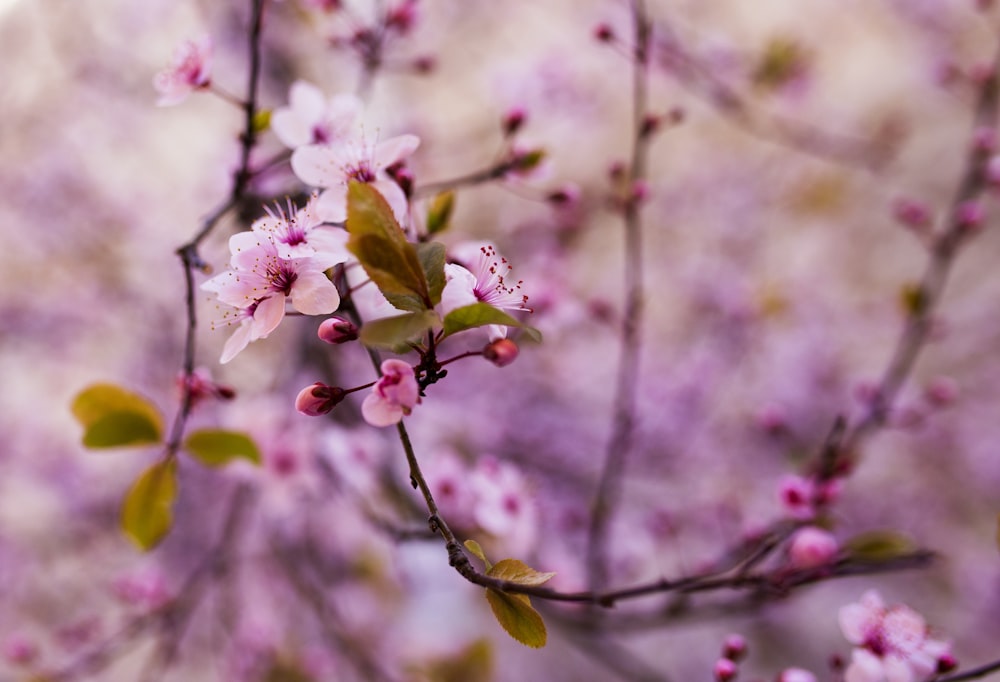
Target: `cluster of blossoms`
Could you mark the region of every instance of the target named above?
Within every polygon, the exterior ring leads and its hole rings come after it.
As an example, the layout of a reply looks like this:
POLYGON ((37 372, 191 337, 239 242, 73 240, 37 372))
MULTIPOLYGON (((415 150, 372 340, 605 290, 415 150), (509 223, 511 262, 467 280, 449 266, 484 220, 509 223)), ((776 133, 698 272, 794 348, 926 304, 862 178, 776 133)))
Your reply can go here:
MULTIPOLYGON (((202 289, 214 293, 223 307, 214 326, 236 327, 223 348, 221 363, 229 362, 251 342, 265 338, 278 327, 289 307, 304 315, 331 315, 341 307, 341 294, 328 272, 335 266, 343 265, 345 286, 350 286, 353 306, 367 322, 406 313, 392 306, 369 280, 354 281, 364 269, 347 247, 349 235, 344 225, 347 218, 348 190, 350 183, 367 184, 385 200, 404 233, 409 225, 411 178, 403 163, 420 145, 417 136, 403 135, 383 140, 368 135, 361 121, 362 102, 350 94, 328 98, 312 84, 300 81, 291 86, 288 105, 275 110, 270 125, 281 142, 293 150, 290 167, 300 181, 318 190, 303 208, 276 205, 246 231, 230 237, 230 267, 203 284, 202 289)), ((456 248, 456 261, 444 265, 444 286, 434 312, 443 320, 452 311, 471 304, 484 303, 502 311, 528 311, 527 298, 521 291, 521 282, 510 280, 511 265, 490 244, 456 248)), ((421 389, 413 367, 400 359, 389 359, 381 364, 381 375, 362 405, 362 415, 371 426, 386 426, 399 422, 420 400, 421 389)), ((295 403, 298 411, 313 416, 328 413, 350 390, 317 383, 302 390, 295 403)), ((517 356, 517 346, 506 339, 506 325, 489 325, 490 345, 482 354, 499 367, 510 363, 517 356)), ((358 339, 358 327, 345 317, 331 317, 319 325, 318 338, 335 345, 358 339)))

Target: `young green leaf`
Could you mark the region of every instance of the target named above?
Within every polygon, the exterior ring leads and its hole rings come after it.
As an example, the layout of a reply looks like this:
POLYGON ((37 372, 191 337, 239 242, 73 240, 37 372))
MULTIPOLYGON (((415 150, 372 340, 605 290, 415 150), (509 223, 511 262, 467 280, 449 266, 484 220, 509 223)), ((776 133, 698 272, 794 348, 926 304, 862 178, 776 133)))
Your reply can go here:
POLYGON ((547 636, 545 624, 541 617, 531 605, 527 595, 506 593, 487 588, 486 593, 486 598, 497 621, 512 638, 525 645, 534 648, 541 648, 546 644, 547 636))
POLYGON ((245 433, 220 429, 201 429, 189 433, 182 446, 197 460, 203 464, 212 467, 218 467, 236 459, 243 459, 259 465, 261 461, 260 452, 253 440, 245 433))
POLYGON ((553 572, 540 572, 515 559, 504 559, 487 569, 488 576, 524 585, 536 586, 544 584, 557 574, 553 572))
POLYGON ((124 533, 136 543, 142 550, 147 551, 156 546, 170 530, 173 520, 172 507, 177 495, 176 460, 172 457, 160 461, 147 468, 133 484, 127 493, 121 511, 121 526, 124 533))
POLYGON ((491 570, 492 565, 486 557, 484 552, 479 543, 474 540, 470 539, 465 541, 464 546, 475 556, 483 562, 487 571, 491 570))
POLYGON ((889 530, 874 530, 861 533, 852 537, 844 543, 844 547, 849 553, 850 557, 856 560, 877 563, 888 561, 913 552, 916 548, 911 538, 897 531, 889 530))
POLYGON ((426 221, 426 227, 428 235, 433 235, 446 230, 449 226, 454 207, 455 193, 452 191, 446 191, 436 195, 430 203, 427 214, 426 221))
POLYGON ((427 242, 416 245, 417 252, 428 286, 432 306, 440 303, 441 297, 446 281, 444 269, 446 257, 446 250, 444 245, 437 242, 427 242))
POLYGON ((87 387, 76 396, 71 406, 72 414, 84 428, 83 443, 86 447, 99 448, 156 443, 162 439, 163 421, 158 409, 147 399, 113 384, 100 383, 87 387))
POLYGON ((347 247, 356 256, 368 275, 391 304, 401 310, 416 312, 433 307, 427 281, 414 245, 408 242, 401 228, 396 221, 391 208, 375 188, 365 183, 351 182, 348 188, 348 198, 346 227, 350 235, 347 247))
POLYGON ((422 310, 422 311, 376 320, 366 323, 362 328, 359 337, 362 343, 369 347, 375 347, 405 350, 407 342, 415 339, 420 336, 440 322, 438 315, 432 310, 422 310))
POLYGON ((501 310, 483 302, 478 302, 454 309, 445 316, 443 323, 446 336, 469 329, 494 324, 519 327, 520 322, 501 310))

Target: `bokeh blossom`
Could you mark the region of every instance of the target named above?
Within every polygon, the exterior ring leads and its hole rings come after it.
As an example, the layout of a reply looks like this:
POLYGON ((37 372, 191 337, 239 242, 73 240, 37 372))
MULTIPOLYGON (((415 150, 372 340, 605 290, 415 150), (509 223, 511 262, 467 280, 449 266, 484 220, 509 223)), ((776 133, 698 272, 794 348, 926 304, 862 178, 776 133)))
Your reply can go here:
POLYGON ((364 105, 355 95, 346 93, 327 98, 318 87, 305 81, 296 81, 290 88, 288 106, 276 108, 271 117, 271 128, 282 143, 292 149, 311 144, 322 145, 335 144, 345 137, 356 126, 364 105))
POLYGON ((420 140, 414 135, 402 135, 380 141, 367 135, 363 129, 356 129, 347 137, 332 145, 312 144, 296 148, 291 159, 292 169, 298 178, 311 186, 325 189, 320 196, 317 208, 321 217, 328 222, 343 222, 347 216, 347 185, 352 181, 370 184, 384 197, 401 224, 407 224, 408 206, 406 196, 396 181, 389 176, 386 169, 405 160, 418 148, 420 140))
POLYGON ((947 642, 930 637, 928 628, 922 616, 905 605, 886 606, 877 591, 870 590, 863 594, 859 602, 842 607, 838 617, 843 635, 855 646, 850 664, 846 671, 845 682, 922 682, 937 671, 940 658, 950 656, 950 646, 947 642))
POLYGON ((212 41, 207 35, 195 40, 186 40, 176 48, 170 65, 156 74, 152 83, 160 96, 157 101, 157 106, 167 106, 181 103, 192 91, 209 87, 211 79, 212 41))

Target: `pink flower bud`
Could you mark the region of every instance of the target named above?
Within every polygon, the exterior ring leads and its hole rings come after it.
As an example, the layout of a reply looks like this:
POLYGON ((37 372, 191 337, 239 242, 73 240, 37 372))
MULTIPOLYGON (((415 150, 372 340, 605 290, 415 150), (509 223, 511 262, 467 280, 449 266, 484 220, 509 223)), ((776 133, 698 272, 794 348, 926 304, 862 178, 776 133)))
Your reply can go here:
POLYGON ((838 543, 832 534, 817 527, 810 526, 799 529, 793 536, 788 549, 788 556, 790 564, 794 567, 803 569, 814 568, 830 564, 838 553, 838 543))
POLYGON ((737 662, 741 660, 746 656, 748 647, 745 638, 739 634, 734 633, 727 635, 723 643, 722 654, 724 658, 737 662))
POLYGON ((514 134, 522 127, 526 120, 527 116, 526 110, 522 107, 514 107, 507 111, 502 120, 502 128, 505 136, 509 136, 514 134))
POLYGON ((812 673, 806 670, 798 668, 788 668, 781 673, 777 678, 777 682, 817 682, 816 676, 812 673))
POLYGON ((735 679, 738 673, 738 668, 735 662, 727 658, 722 658, 717 661, 713 669, 713 678, 718 682, 729 682, 735 679))
POLYGON ((437 61, 435 57, 431 55, 423 55, 415 58, 411 61, 411 66, 414 71, 419 74, 429 74, 437 67, 437 61))
POLYGON ((321 323, 317 333, 319 338, 329 344, 340 344, 358 339, 358 328, 350 321, 340 317, 335 316, 328 319, 321 323))
POLYGON ((905 226, 912 229, 918 229, 923 228, 929 225, 931 216, 930 211, 924 203, 904 197, 899 197, 893 201, 892 208, 895 219, 905 226))
POLYGON ((568 207, 576 205, 579 202, 581 193, 579 186, 573 183, 566 183, 546 196, 547 201, 552 204, 561 207, 568 207))
POLYGON ((961 204, 957 207, 955 218, 957 226, 967 231, 977 231, 982 225, 985 215, 982 205, 975 201, 968 201, 961 204))
POLYGON ((987 181, 994 189, 1000 188, 1000 155, 993 155, 986 164, 985 173, 987 181))
POLYGON ((318 382, 301 390, 296 399, 295 406, 297 411, 308 416, 320 416, 328 413, 345 397, 345 391, 338 387, 333 387, 318 382))
POLYGON ((659 130, 663 121, 662 117, 658 115, 650 113, 646 113, 641 124, 640 133, 640 137, 649 137, 659 130))
POLYGON ((937 661, 937 674, 944 674, 950 672, 958 667, 958 661, 950 652, 941 655, 937 661))
POLYGON ((954 380, 948 377, 938 377, 931 381, 926 387, 924 391, 925 398, 933 405, 937 407, 944 407, 953 404, 958 397, 959 390, 958 385, 954 380))
POLYGON ((593 34, 596 39, 601 42, 611 42, 615 37, 614 32, 610 25, 603 23, 598 25, 594 29, 593 34))
POLYGON ((504 367, 511 364, 517 357, 519 353, 518 345, 513 341, 506 338, 502 338, 494 341, 486 346, 483 351, 483 356, 498 367, 504 367))

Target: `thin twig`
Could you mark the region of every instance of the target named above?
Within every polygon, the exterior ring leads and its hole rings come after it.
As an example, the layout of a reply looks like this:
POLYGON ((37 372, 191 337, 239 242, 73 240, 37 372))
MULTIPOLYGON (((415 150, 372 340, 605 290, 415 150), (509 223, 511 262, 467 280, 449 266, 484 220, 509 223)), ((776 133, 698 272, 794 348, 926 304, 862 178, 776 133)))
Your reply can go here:
MULTIPOLYGON (((608 578, 608 534, 614 514, 620 500, 626 464, 634 444, 641 329, 643 320, 642 224, 639 197, 631 194, 626 201, 624 212, 624 267, 626 299, 621 331, 620 356, 614 401, 613 425, 604 456, 604 461, 591 511, 587 547, 587 574, 591 589, 603 588, 608 578)), ((632 90, 633 134, 629 180, 633 187, 644 181, 649 138, 646 132, 649 45, 651 28, 643 0, 634 0, 632 5, 635 43, 632 90)))

